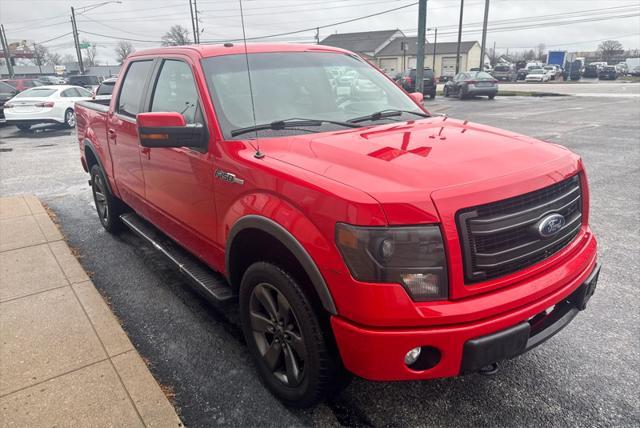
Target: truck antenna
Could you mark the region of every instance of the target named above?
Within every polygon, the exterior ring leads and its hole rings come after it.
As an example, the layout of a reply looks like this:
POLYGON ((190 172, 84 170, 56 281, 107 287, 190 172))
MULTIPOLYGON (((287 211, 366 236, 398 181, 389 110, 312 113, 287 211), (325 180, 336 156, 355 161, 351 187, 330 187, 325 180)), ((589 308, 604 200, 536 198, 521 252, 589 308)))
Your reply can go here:
MULTIPOLYGON (((248 80, 249 86, 251 103, 254 126, 257 124, 256 118, 254 98, 253 93, 251 76, 247 46, 244 18, 243 11, 242 0, 239 0, 241 19, 243 37, 244 51, 247 69, 248 80)), ((265 155, 260 151, 260 146, 258 134, 258 130, 255 130, 256 151, 254 157, 258 159, 264 158, 265 155)))

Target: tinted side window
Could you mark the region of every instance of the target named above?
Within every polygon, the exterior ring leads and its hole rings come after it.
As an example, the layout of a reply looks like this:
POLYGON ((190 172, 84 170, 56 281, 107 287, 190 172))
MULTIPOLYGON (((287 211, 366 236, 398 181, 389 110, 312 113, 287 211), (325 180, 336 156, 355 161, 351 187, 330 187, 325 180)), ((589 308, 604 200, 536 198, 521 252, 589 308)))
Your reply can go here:
POLYGON ((153 61, 148 60, 146 61, 137 61, 132 63, 128 69, 121 88, 118 103, 118 112, 128 116, 134 117, 141 111, 141 100, 147 78, 153 61))
POLYGON ((196 113, 199 105, 198 100, 198 95, 194 79, 190 68, 186 63, 176 60, 166 60, 163 64, 155 88, 152 100, 151 111, 162 112, 179 112, 184 116, 186 123, 190 124, 203 122, 196 113))
POLYGON ((79 95, 76 89, 75 88, 71 88, 62 92, 61 95, 63 97, 78 97, 79 95))
POLYGON ((109 82, 107 83, 102 83, 98 88, 96 94, 99 95, 111 95, 113 91, 115 83, 116 82, 109 82))

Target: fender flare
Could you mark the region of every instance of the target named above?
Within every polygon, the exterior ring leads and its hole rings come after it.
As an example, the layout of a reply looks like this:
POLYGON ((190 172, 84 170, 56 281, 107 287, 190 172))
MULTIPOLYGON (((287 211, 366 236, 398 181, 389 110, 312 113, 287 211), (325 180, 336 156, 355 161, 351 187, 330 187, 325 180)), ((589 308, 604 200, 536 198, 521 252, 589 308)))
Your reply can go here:
POLYGON ((239 232, 248 229, 257 229, 269 234, 280 241, 294 256, 309 277, 314 288, 319 297, 324 308, 333 315, 337 315, 337 310, 329 289, 316 264, 306 250, 291 233, 278 223, 266 217, 258 215, 247 215, 236 221, 230 230, 226 244, 225 259, 225 264, 226 272, 230 273, 230 251, 232 243, 239 232))
MULTIPOLYGON (((97 153, 98 153, 90 139, 86 138, 84 140, 84 146, 85 154, 88 149, 92 153, 97 162, 99 167, 100 167, 107 178, 106 184, 111 195, 115 195, 112 189, 105 169, 100 158, 97 153)), ((86 153, 85 158, 86 160, 86 153)), ((90 174, 90 168, 89 171, 90 174)))

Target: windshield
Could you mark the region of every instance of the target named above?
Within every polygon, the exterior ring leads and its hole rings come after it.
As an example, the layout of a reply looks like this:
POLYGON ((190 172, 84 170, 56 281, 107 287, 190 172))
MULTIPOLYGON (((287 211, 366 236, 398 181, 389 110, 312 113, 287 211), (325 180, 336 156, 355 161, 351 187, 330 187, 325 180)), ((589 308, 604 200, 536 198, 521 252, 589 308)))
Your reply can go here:
POLYGON ((506 72, 510 70, 511 69, 507 66, 495 66, 494 71, 501 72, 506 72))
POLYGON ((95 76, 73 76, 69 78, 69 82, 70 84, 79 85, 95 85, 99 84, 98 78, 95 76))
POLYGON ((544 70, 542 69, 534 69, 532 70, 531 70, 530 74, 543 74, 544 72, 544 70))
MULTIPOLYGON (((343 121, 389 109, 425 113, 391 81, 365 62, 346 54, 321 52, 273 52, 248 54, 255 109, 255 124, 262 124, 294 118, 321 120, 343 121)), ((231 130, 254 126, 245 55, 240 54, 207 58, 202 60, 207 82, 224 135, 231 140, 231 130)), ((331 124, 325 124, 321 127, 313 127, 313 133, 336 129, 344 129, 331 124)), ((308 129, 291 128, 283 131, 288 135, 308 133, 308 129)), ((261 130, 264 136, 282 135, 270 130, 261 130)), ((383 120, 402 120, 402 118, 394 117, 383 120)), ((415 119, 415 115, 409 114, 405 117, 415 119)), ((236 138, 246 138, 245 134, 236 138)))
POLYGON ((99 86, 97 90, 96 95, 111 95, 113 91, 115 83, 115 81, 106 82, 106 81, 99 86))
POLYGON ((50 96, 58 90, 50 88, 36 88, 38 87, 26 90, 16 95, 16 98, 35 98, 46 97, 50 96))

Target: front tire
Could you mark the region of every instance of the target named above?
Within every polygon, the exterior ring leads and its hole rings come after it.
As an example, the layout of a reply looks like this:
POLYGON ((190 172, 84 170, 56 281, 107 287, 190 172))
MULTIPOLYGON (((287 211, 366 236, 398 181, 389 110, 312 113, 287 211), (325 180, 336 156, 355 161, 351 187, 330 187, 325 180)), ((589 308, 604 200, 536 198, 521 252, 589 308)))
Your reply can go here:
POLYGON ((443 96, 445 97, 449 97, 449 91, 448 87, 445 86, 443 90, 443 96))
POLYGON ((70 129, 75 127, 76 125, 76 116, 74 110, 70 109, 65 110, 64 123, 65 127, 70 128, 70 129))
POLYGON ((295 279, 275 265, 264 262, 256 262, 249 267, 244 274, 240 287, 240 314, 244 336, 260 377, 268 389, 287 406, 304 408, 312 406, 321 401, 337 382, 341 366, 335 353, 331 350, 330 339, 324 331, 312 305, 295 279))
POLYGON ((94 200, 99 219, 105 230, 110 233, 117 233, 123 228, 119 216, 123 211, 123 203, 110 193, 107 183, 107 179, 99 165, 96 164, 91 167, 91 183, 94 200))

